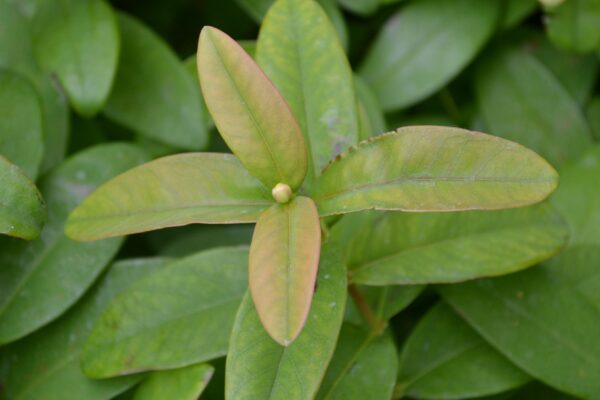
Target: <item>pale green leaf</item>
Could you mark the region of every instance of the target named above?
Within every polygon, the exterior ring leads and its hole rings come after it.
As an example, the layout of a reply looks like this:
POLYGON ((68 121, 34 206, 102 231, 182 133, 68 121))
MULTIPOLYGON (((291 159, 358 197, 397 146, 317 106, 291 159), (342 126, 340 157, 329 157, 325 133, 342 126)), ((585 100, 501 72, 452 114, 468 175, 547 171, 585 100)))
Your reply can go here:
POLYGON ((358 125, 352 72, 334 28, 327 16, 318 4, 312 0, 279 0, 271 7, 262 24, 257 44, 257 61, 284 96, 293 111, 303 133, 307 144, 309 161, 307 181, 309 186, 329 161, 346 148, 358 141, 358 125))
POLYGON ((97 322, 85 346, 82 357, 83 370, 89 377, 102 378, 149 370, 177 368, 223 356, 228 351, 229 333, 233 325, 235 313, 247 288, 247 248, 219 248, 198 253, 173 263, 167 267, 149 275, 132 286, 112 302, 97 322))
POLYGON ((358 145, 339 157, 328 166, 318 181, 311 195, 317 204, 321 216, 352 212, 369 209, 415 211, 447 211, 497 209, 524 206, 542 201, 556 188, 558 179, 556 171, 543 159, 533 152, 515 143, 488 135, 456 128, 429 126, 401 128, 394 132, 375 137, 358 145))
POLYGON ((422 0, 409 3, 387 21, 368 53, 360 69, 360 74, 372 88, 386 111, 404 108, 424 99, 443 86, 460 72, 475 56, 491 35, 502 13, 501 1, 492 0, 422 0))
POLYGON ((375 336, 371 333, 349 324, 345 324, 342 328, 335 352, 316 398, 318 400, 390 400, 393 391, 398 367, 397 352, 390 332, 386 332, 379 336, 375 336))
POLYGON ((471 327, 458 317, 450 307, 443 303, 439 303, 428 311, 409 336, 402 350, 400 362, 397 392, 413 398, 426 399, 463 399, 487 396, 510 390, 523 385, 532 379, 512 364, 479 336, 471 327))
POLYGON ((326 243, 323 248, 318 273, 317 288, 305 327, 294 343, 287 347, 282 346, 271 339, 262 326, 249 293, 244 299, 238 312, 232 334, 226 369, 226 398, 238 400, 313 400, 334 351, 342 320, 346 298, 346 275, 344 265, 340 263, 340 252, 326 243))
POLYGON ((546 9, 546 16, 545 20, 548 37, 558 46, 570 50, 581 52, 589 52, 597 49, 600 45, 600 2, 597 0, 570 0, 564 1, 560 4, 546 9))
POLYGON ((78 240, 90 240, 194 223, 236 223, 255 222, 260 214, 274 202, 268 190, 245 170, 235 156, 229 154, 207 153, 189 153, 165 157, 140 166, 125 173, 110 181, 89 196, 69 217, 66 231, 69 236, 78 240))
POLYGON ((35 180, 42 161, 44 149, 41 107, 37 94, 33 86, 23 77, 16 73, 0 68, 0 154, 21 168, 30 179, 35 180))
POLYGON ((197 364, 172 370, 153 372, 140 386, 136 391, 133 400, 164 400, 168 399, 185 400, 197 400, 210 380, 214 372, 214 368, 207 364, 197 364))
POLYGON ((70 310, 63 316, 46 327, 22 340, 3 348, 0 352, 0 380, 7 398, 23 400, 107 400, 130 387, 143 378, 141 375, 98 381, 87 378, 81 370, 79 357, 84 343, 95 321, 109 302, 127 287, 145 275, 165 265, 167 259, 131 259, 113 264, 103 278, 70 310))
POLYGON ((277 89, 247 53, 232 39, 224 33, 212 27, 204 27, 200 36, 197 55, 198 73, 206 104, 221 135, 230 148, 239 158, 243 165, 269 188, 273 188, 277 183, 285 183, 295 189, 300 186, 306 174, 307 162, 306 149, 300 128, 287 104, 277 89))
POLYGON ((200 149, 206 146, 208 139, 206 124, 200 112, 201 107, 201 99, 196 88, 197 83, 189 75, 178 58, 162 39, 137 20, 125 14, 119 14, 118 21, 121 34, 121 49, 119 59, 119 64, 112 89, 104 111, 109 118, 141 134, 179 148, 192 149, 200 149))
POLYGON ((34 42, 35 53, 42 68, 47 72, 56 74, 77 113, 88 116, 95 114, 102 108, 108 97, 117 66, 120 41, 116 18, 110 6, 102 0, 41 1, 41 8, 36 12, 50 14, 45 17, 47 23, 37 29, 34 42))
POLYGON ((569 232, 568 226, 552 207, 544 204, 536 206, 518 209, 495 211, 475 211, 456 213, 370 213, 364 216, 357 214, 350 215, 341 224, 340 228, 356 219, 362 218, 362 223, 355 228, 353 240, 349 244, 348 266, 350 278, 353 282, 374 285, 457 282, 480 277, 502 275, 530 267, 556 254, 568 242, 569 232))
POLYGON ((578 156, 591 141, 590 130, 577 103, 549 70, 532 55, 515 48, 504 48, 488 58, 481 66, 476 77, 476 88, 478 104, 482 111, 485 123, 492 133, 520 143, 538 152, 555 166, 559 166, 565 162, 578 156))
POLYGON ((38 240, 27 242, 8 238, 0 240, 0 336, 0 344, 13 341, 35 330, 53 320, 79 299, 101 272, 120 247, 122 240, 118 239, 88 243, 73 242, 63 234, 64 224, 69 212, 95 187, 110 178, 146 160, 146 155, 138 148, 129 144, 111 143, 87 149, 73 156, 42 181, 39 187, 47 203, 48 220, 38 240))
POLYGON ((15 237, 29 240, 38 237, 46 220, 46 209, 41 195, 33 183, 29 180, 21 169, 4 158, 0 155, 0 186, 2 189, 0 192, 0 233, 15 237))
POLYGON ((310 309, 317 275, 321 242, 320 220, 314 202, 306 197, 297 197, 286 204, 276 204, 263 213, 256 224, 249 255, 249 286, 258 315, 266 330, 274 340, 285 346, 291 344, 302 330, 310 309))

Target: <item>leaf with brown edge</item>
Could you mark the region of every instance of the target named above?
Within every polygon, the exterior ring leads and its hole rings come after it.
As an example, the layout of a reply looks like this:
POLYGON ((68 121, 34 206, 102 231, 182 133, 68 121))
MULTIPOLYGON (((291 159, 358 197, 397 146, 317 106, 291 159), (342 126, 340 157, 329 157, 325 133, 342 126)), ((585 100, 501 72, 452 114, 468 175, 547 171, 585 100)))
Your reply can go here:
POLYGON ((249 284, 252 297, 262 324, 273 339, 284 346, 290 345, 296 338, 304 326, 310 307, 314 290, 319 260, 321 240, 320 221, 314 201, 306 197, 297 197, 290 202, 282 205, 276 204, 262 214, 257 223, 250 248, 249 265, 249 284))
POLYGON ((307 153, 303 137, 297 122, 283 97, 250 56, 230 37, 216 28, 204 27, 200 35, 197 57, 198 73, 203 94, 209 111, 220 133, 229 147, 247 169, 268 187, 272 188, 278 183, 285 183, 295 189, 302 185, 307 169, 307 153))
POLYGON ((311 194, 317 205, 321 216, 353 212, 367 209, 411 211, 416 212, 437 211, 490 210, 526 206, 543 200, 557 188, 558 174, 551 165, 534 152, 516 143, 489 135, 457 128, 434 126, 413 126, 399 129, 363 142, 331 163, 318 180, 311 194))
POLYGON ((164 157, 142 165, 127 172, 111 180, 90 195, 69 217, 66 228, 67 236, 77 240, 92 240, 193 223, 244 223, 255 222, 261 213, 273 203, 270 192, 262 184, 245 170, 235 156, 229 154, 207 153, 188 153, 164 157))

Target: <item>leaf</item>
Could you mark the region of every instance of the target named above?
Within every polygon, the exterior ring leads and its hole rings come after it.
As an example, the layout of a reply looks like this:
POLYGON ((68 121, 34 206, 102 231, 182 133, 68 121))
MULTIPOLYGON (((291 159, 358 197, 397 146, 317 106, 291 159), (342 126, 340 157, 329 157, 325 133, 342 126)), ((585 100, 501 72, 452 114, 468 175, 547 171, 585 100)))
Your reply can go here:
POLYGON ((552 74, 532 56, 513 48, 505 48, 486 60, 480 68, 476 77, 477 100, 486 124, 492 133, 523 144, 537 151, 554 165, 559 166, 565 162, 578 156, 591 141, 590 131, 576 102, 552 74))
POLYGON ((505 29, 509 29, 514 27, 522 22, 526 18, 530 16, 536 9, 538 4, 538 0, 507 0, 505 5, 504 16, 502 26, 505 29))
MULTIPOLYGON (((411 304, 422 292, 425 286, 421 285, 399 285, 378 287, 372 286, 357 285, 356 288, 366 301, 373 311, 376 318, 381 321, 387 321, 411 304)), ((368 323, 360 313, 355 302, 349 302, 347 306, 345 317, 345 321, 362 326, 368 323)))
POLYGON ((598 189, 600 182, 600 145, 596 144, 592 146, 577 160, 567 165, 561 169, 561 183, 560 188, 550 200, 566 219, 571 228, 570 245, 587 244, 600 245, 600 193, 598 189))
POLYGON ((303 328, 310 309, 317 275, 321 242, 320 220, 314 202, 306 197, 296 197, 287 204, 276 204, 264 212, 258 221, 253 235, 249 258, 249 286, 256 309, 263 325, 271 337, 281 345, 287 346, 294 341, 303 328))
POLYGON ((549 164, 535 153, 517 144, 488 135, 456 128, 427 126, 402 128, 388 134, 384 134, 362 143, 331 163, 317 182, 311 196, 317 204, 321 216, 352 212, 368 209, 414 211, 448 211, 494 209, 524 206, 539 202, 548 196, 557 186, 557 174, 549 164))
POLYGON ((84 376, 81 370, 79 357, 84 343, 95 321, 112 298, 136 281, 152 271, 163 268, 167 259, 134 259, 116 262, 92 289, 70 310, 54 322, 22 340, 3 348, 0 352, 0 379, 7 398, 23 400, 107 400, 137 383, 144 377, 139 375, 100 381, 94 381, 84 376))
POLYGON ((395 346, 391 334, 387 332, 378 337, 350 324, 344 324, 342 328, 336 349, 316 399, 321 400, 331 400, 335 399, 344 400, 390 400, 396 379, 398 363, 395 346))
POLYGON ((527 383, 531 378, 512 364, 479 336, 470 326, 460 319, 449 306, 443 303, 438 303, 425 314, 407 340, 401 352, 397 392, 412 398, 439 399, 462 399, 487 396, 514 389, 527 383))
POLYGON ((342 320, 346 298, 346 285, 345 268, 340 262, 340 254, 333 246, 325 244, 322 250, 318 274, 317 287, 313 300, 310 313, 305 327, 294 343, 287 347, 281 346, 270 338, 262 326, 250 296, 246 295, 238 311, 232 333, 226 368, 225 398, 238 400, 255 399, 273 400, 282 399, 288 400, 313 399, 317 391, 335 347, 342 320))
POLYGON ((199 150, 207 145, 208 138, 206 123, 202 118, 200 97, 195 87, 195 83, 171 49, 156 35, 141 23, 132 17, 122 13, 117 16, 121 35, 121 49, 119 59, 119 64, 112 89, 104 111, 107 117, 141 134, 179 148, 199 150))
POLYGON ((465 0, 423 0, 410 3, 389 19, 376 39, 360 68, 360 74, 372 88, 386 111, 390 111, 407 107, 427 97, 442 87, 459 73, 475 56, 490 37, 501 14, 501 3, 497 1, 465 0))
POLYGON ((569 50, 573 50, 579 52, 588 52, 597 49, 600 44, 600 25, 598 22, 600 19, 600 3, 596 0, 569 0, 562 3, 555 7, 548 7, 546 10, 546 18, 545 20, 548 37, 558 46, 569 50))
POLYGON ((66 233, 69 237, 79 240, 90 240, 194 223, 234 223, 255 222, 260 214, 274 202, 268 190, 245 170, 235 156, 215 153, 189 153, 165 157, 140 166, 121 175, 102 186, 85 200, 71 215, 67 223, 66 233))
POLYGON ((236 0, 236 3, 248 13, 256 22, 260 23, 267 12, 274 2, 274 0, 236 0))
POLYGON ((42 197, 35 185, 27 178, 21 169, 4 158, 0 155, 0 186, 2 189, 0 192, 0 233, 19 238, 30 240, 38 237, 43 226, 46 221, 46 211, 44 202, 42 197))
POLYGON ((106 2, 99 0, 71 0, 67 1, 52 1, 42 2, 38 13, 49 13, 45 18, 48 20, 35 36, 34 47, 37 58, 44 70, 57 75, 73 106, 78 113, 87 116, 95 115, 104 105, 108 97, 117 66, 120 41, 116 19, 111 8, 106 2))
POLYGON ((587 119, 592 130, 593 135, 596 141, 600 141, 600 96, 596 96, 591 99, 586 108, 586 113, 587 119))
POLYGON ((350 12, 357 14, 364 17, 370 16, 376 12, 380 4, 380 0, 338 0, 341 6, 350 12))
POLYGON ((270 189, 278 183, 284 183, 296 189, 300 186, 306 174, 307 157, 303 138, 298 125, 284 99, 256 64, 233 39, 215 28, 205 26, 200 35, 198 50, 198 73, 206 104, 221 135, 246 168, 270 189))
POLYGON ((257 61, 267 75, 279 89, 290 106, 303 133, 309 154, 307 185, 311 184, 331 158, 358 141, 358 124, 356 116, 356 99, 354 93, 352 72, 334 28, 327 16, 318 4, 311 0, 279 0, 271 7, 262 24, 257 44, 257 61))
POLYGON ((133 400, 163 400, 167 399, 188 400, 194 400, 198 399, 213 375, 214 368, 207 364, 196 364, 189 366, 172 370, 153 372, 148 379, 144 380, 134 395, 133 400))
POLYGON ((119 249, 123 240, 119 239, 90 243, 79 243, 71 241, 63 234, 64 224, 69 212, 94 188, 111 177, 144 161, 147 156, 138 148, 124 143, 110 143, 88 149, 73 156, 42 181, 40 187, 47 204, 48 220, 42 231, 40 239, 29 243, 7 238, 0 241, 0 344, 8 343, 28 334, 55 319, 79 299, 106 266, 119 249))
POLYGON ((456 285, 445 286, 440 289, 445 300, 474 328, 493 346, 519 367, 534 377, 562 391, 584 398, 595 398, 600 391, 600 382, 597 378, 600 373, 600 326, 597 322, 600 317, 600 310, 560 276, 541 266, 520 273, 494 279, 487 279, 456 285))
POLYGON ((0 69, 0 119, 0 154, 21 168, 30 179, 34 180, 37 176, 42 160, 44 148, 40 104, 35 90, 26 79, 15 73, 6 70, 0 69))
POLYGON ((355 76, 355 83, 356 91, 359 101, 359 111, 362 112, 367 120, 366 126, 368 130, 361 129, 360 138, 362 140, 368 139, 369 137, 385 133, 386 129, 386 123, 384 115, 379 102, 370 88, 360 76, 355 76))
POLYGON ((173 263, 166 268, 151 274, 131 287, 111 303, 96 324, 85 346, 82 357, 83 370, 89 377, 102 378, 150 370, 177 368, 214 359, 227 353, 230 332, 235 314, 247 287, 247 250, 243 248, 219 248, 198 253, 173 263))
MULTIPOLYGON (((513 272, 529 267, 554 255, 568 242, 569 232, 568 226, 552 206, 541 205, 519 209, 486 212, 478 211, 455 213, 369 213, 355 233, 355 237, 349 245, 348 269, 351 281, 364 284, 377 285, 457 282, 487 276, 495 276, 513 272)), ((348 217, 354 219, 354 214, 348 217)))

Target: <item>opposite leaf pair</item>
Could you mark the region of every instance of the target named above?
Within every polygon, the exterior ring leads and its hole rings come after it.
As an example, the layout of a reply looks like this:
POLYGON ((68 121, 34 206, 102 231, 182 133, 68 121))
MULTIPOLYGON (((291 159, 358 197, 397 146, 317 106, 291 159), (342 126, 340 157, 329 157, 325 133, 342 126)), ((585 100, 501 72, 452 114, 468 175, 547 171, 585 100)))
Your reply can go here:
POLYGON ((455 128, 433 127, 408 127, 366 141, 335 159, 316 179, 305 180, 307 172, 315 170, 306 134, 299 129, 295 116, 275 86, 235 41, 216 29, 207 27, 201 32, 198 53, 198 70, 203 93, 209 110, 221 135, 235 155, 207 153, 186 154, 166 157, 135 168, 105 184, 81 204, 70 216, 66 229, 69 236, 79 240, 90 240, 193 223, 242 223, 257 222, 249 255, 249 277, 251 294, 262 323, 273 339, 285 346, 293 342, 304 326, 313 296, 321 243, 320 217, 369 209, 415 211, 454 211, 480 209, 497 209, 529 205, 541 201, 556 188, 558 175, 549 164, 535 153, 517 144, 496 137, 455 128))

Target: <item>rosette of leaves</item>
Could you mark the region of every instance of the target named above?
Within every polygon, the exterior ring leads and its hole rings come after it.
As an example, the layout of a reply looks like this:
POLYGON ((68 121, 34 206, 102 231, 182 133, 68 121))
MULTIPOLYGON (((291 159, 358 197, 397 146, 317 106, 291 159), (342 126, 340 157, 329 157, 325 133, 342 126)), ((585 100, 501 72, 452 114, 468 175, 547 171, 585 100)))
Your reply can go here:
MULTIPOLYGON (((194 223, 217 224, 256 223, 249 255, 249 284, 251 296, 262 325, 276 342, 287 347, 297 338, 306 322, 314 292, 322 242, 326 241, 327 223, 325 217, 370 209, 420 212, 505 209, 524 206, 540 202, 556 189, 558 174, 544 159, 521 145, 482 133, 455 128, 432 126, 404 127, 357 144, 356 101, 352 100, 349 107, 329 104, 326 96, 315 95, 321 87, 327 88, 331 82, 318 78, 329 66, 308 66, 285 57, 293 24, 286 24, 283 15, 292 15, 294 6, 313 13, 314 19, 327 18, 313 1, 286 0, 275 4, 265 19, 256 55, 265 71, 230 37, 215 28, 205 26, 200 35, 197 57, 198 73, 203 96, 217 128, 233 154, 189 153, 164 157, 139 166, 113 179, 93 192, 69 217, 65 232, 73 239, 87 241, 194 223), (351 121, 339 132, 327 128, 339 121, 351 121), (302 92, 306 85, 311 85, 311 91, 302 92), (310 68, 311 78, 302 75, 310 68), (321 131, 314 127, 324 121, 321 131)), ((316 39, 310 45, 321 46, 321 53, 344 57, 338 41, 319 40, 319 31, 314 31, 316 39)), ((353 94, 353 87, 336 83, 335 89, 353 94)), ((345 57, 341 64, 343 71, 350 71, 345 57)), ((332 29, 314 23, 311 29, 332 29)))

